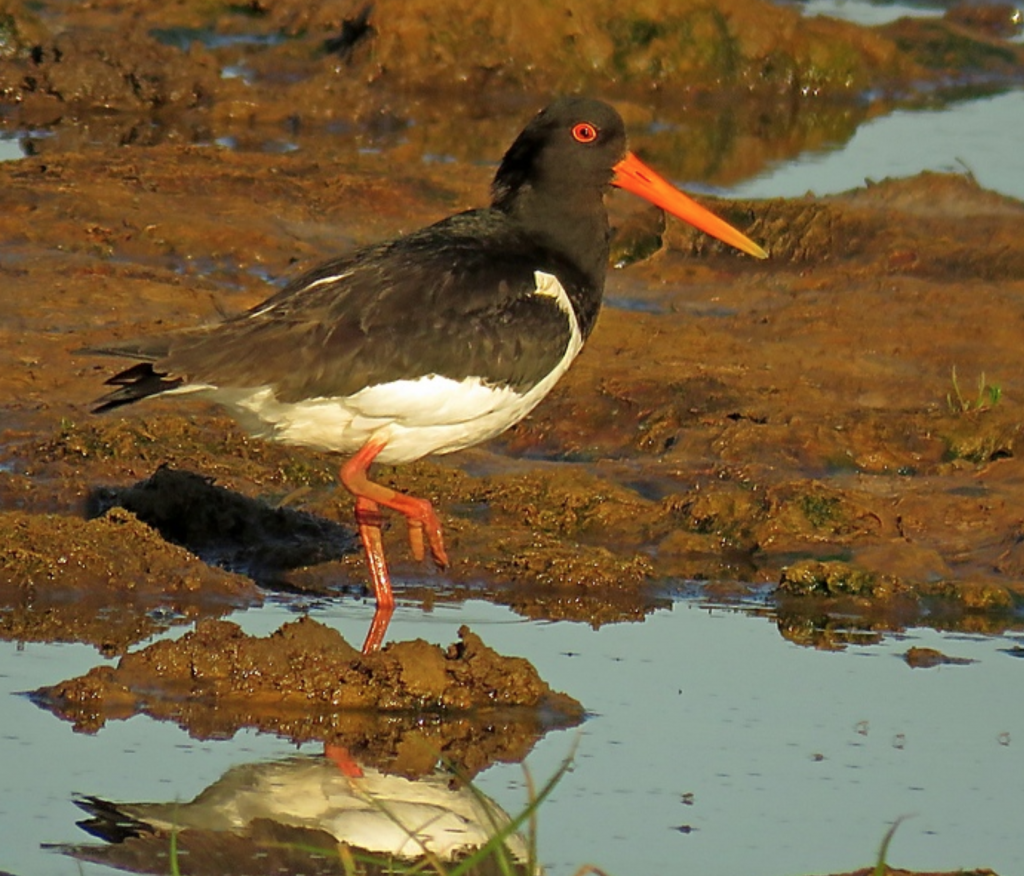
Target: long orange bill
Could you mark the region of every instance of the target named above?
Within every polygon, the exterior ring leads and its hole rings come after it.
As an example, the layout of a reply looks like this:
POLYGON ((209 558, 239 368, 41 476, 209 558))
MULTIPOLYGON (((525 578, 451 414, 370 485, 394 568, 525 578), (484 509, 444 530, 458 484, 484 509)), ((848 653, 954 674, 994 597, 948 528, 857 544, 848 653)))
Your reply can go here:
POLYGON ((627 152, 626 156, 613 167, 615 174, 611 184, 645 199, 697 228, 746 253, 760 259, 768 258, 768 254, 765 250, 729 224, 688 197, 643 163, 632 152, 627 152))

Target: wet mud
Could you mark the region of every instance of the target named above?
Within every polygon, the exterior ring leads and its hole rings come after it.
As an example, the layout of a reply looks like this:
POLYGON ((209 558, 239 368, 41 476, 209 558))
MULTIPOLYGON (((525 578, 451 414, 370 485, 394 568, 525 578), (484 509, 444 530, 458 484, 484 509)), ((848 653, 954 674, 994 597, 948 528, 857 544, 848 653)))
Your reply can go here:
POLYGON ((194 554, 168 542, 126 510, 117 508, 101 518, 90 520, 61 515, 27 515, 9 511, 0 512, 0 568, 5 572, 0 579, 0 636, 11 641, 88 642, 107 654, 122 653, 129 645, 175 625, 228 613, 236 608, 262 603, 262 592, 246 577, 229 574, 198 559, 194 554))
MULTIPOLYGON (((408 641, 365 656, 311 620, 288 625, 267 639, 251 639, 217 616, 259 602, 265 592, 363 595, 366 573, 351 530, 352 500, 336 488, 337 457, 250 439, 215 407, 158 399, 106 417, 88 412, 117 363, 81 354, 82 348, 218 318, 252 306, 315 261, 485 201, 493 163, 523 120, 555 90, 595 90, 620 104, 641 153, 671 175, 730 180, 806 147, 846 139, 863 119, 891 108, 912 82, 938 89, 969 76, 1014 82, 1022 74, 1022 52, 976 19, 950 16, 868 30, 748 0, 717 5, 650 3, 641 16, 601 4, 568 4, 552 22, 550 4, 519 4, 520 25, 486 4, 377 3, 366 17, 360 3, 0 5, 0 127, 27 136, 28 156, 0 167, 0 636, 16 641, 84 641, 123 659, 36 695, 83 731, 143 710, 202 737, 230 735, 245 727, 344 746, 379 768, 425 776, 440 752, 471 774, 496 759, 519 759, 548 727, 580 720, 580 706, 549 690, 526 661, 497 656, 469 631, 447 651, 408 641), (169 626, 200 621, 193 633, 128 654, 127 649, 169 626), (655 113, 692 120, 648 130, 655 113)), ((400 599, 425 603, 473 594, 507 603, 526 616, 594 624, 641 619, 675 591, 767 604, 786 639, 824 649, 917 622, 988 633, 1024 626, 1024 455, 1021 448, 1020 324, 1024 318, 1024 204, 979 188, 969 175, 879 181, 836 197, 708 204, 773 253, 763 265, 734 254, 616 193, 609 198, 617 234, 606 308, 580 361, 532 416, 487 447, 376 473, 381 482, 436 503, 453 566, 435 574, 410 558, 401 524, 384 533, 400 599)), ((907 654, 913 667, 950 662, 943 654, 907 654)))
POLYGON ((499 655, 463 626, 459 642, 443 649, 420 640, 391 643, 378 653, 362 654, 335 631, 306 616, 263 638, 246 635, 234 622, 206 619, 178 640, 162 640, 121 657, 116 666, 98 666, 82 676, 33 692, 33 699, 84 732, 97 732, 108 720, 128 718, 141 712, 161 720, 172 720, 196 738, 226 738, 247 726, 299 741, 319 740, 344 748, 362 761, 408 776, 432 770, 440 756, 470 776, 497 760, 520 760, 543 733, 552 728, 572 726, 582 721, 583 709, 572 697, 552 691, 526 659, 499 655))
MULTIPOLYGON (((399 533, 387 534, 408 596, 429 599, 481 589, 530 616, 574 618, 596 624, 641 617, 658 603, 659 587, 698 580, 717 596, 777 593, 780 605, 816 616, 831 599, 875 618, 888 605, 892 624, 935 614, 995 630, 1017 623, 1021 598, 1020 410, 1014 383, 1024 257, 1018 231, 1024 205, 977 188, 968 175, 885 181, 835 197, 710 204, 773 252, 770 263, 756 265, 616 194, 610 204, 619 233, 607 306, 585 354, 538 412, 489 447, 379 473, 383 482, 434 500, 442 514, 454 563, 433 580, 408 558, 399 533)), ((0 480, 9 543, 26 527, 59 526, 121 506, 180 546, 235 575, 236 605, 250 598, 245 581, 310 592, 362 592, 362 565, 353 548, 350 500, 335 489, 337 458, 249 439, 219 411, 199 405, 152 402, 117 417, 87 413, 112 365, 76 351, 105 341, 218 318, 256 303, 300 268, 350 246, 411 228, 484 199, 490 170, 469 164, 456 176, 437 164, 408 161, 407 149, 348 155, 311 146, 291 156, 171 142, 143 148, 57 150, 3 165, 2 229, 4 426, 0 480)), ((40 558, 8 550, 3 571, 11 582, 38 578, 40 558)), ((48 34, 43 16, 10 43, 12 57, 31 64, 29 43, 48 34)), ((165 50, 200 77, 207 55, 158 43, 165 50)), ((147 635, 152 621, 136 620, 137 631, 97 643, 114 652, 147 635)), ((112 558, 117 574, 96 570, 97 579, 135 582, 139 571, 112 558)), ((297 27, 269 12, 254 17, 269 27, 297 27)), ((31 638, 29 620, 19 620, 11 633, 31 638)))

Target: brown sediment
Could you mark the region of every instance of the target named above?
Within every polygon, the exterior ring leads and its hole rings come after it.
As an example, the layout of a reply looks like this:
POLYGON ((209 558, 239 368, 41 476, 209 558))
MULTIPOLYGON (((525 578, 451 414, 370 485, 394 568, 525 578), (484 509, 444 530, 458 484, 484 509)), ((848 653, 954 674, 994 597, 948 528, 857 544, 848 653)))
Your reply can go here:
POLYGON ((947 655, 936 649, 921 647, 911 647, 904 655, 904 659, 911 668, 931 668, 942 665, 966 665, 976 662, 971 659, 952 656, 947 655))
MULTIPOLYGON (((687 120, 639 138, 639 148, 670 173, 706 175, 704 140, 723 138, 721 117, 707 129, 712 90, 736 103, 727 128, 736 134, 716 157, 719 180, 817 142, 837 142, 884 105, 821 103, 812 115, 823 127, 805 130, 791 103, 785 126, 770 109, 744 110, 736 89, 835 96, 912 77, 940 81, 964 65, 996 76, 1016 75, 1021 48, 951 22, 903 22, 889 29, 803 18, 756 2, 717 7, 656 4, 602 18, 596 6, 532 29, 528 45, 501 29, 476 3, 468 19, 459 4, 433 7, 422 21, 379 2, 361 32, 356 3, 254 5, 251 16, 199 4, 135 4, 130 16, 114 3, 32 9, 8 3, 0 22, 9 125, 45 125, 35 156, 0 164, 0 500, 9 524, 31 533, 30 545, 5 555, 9 607, 0 613, 0 632, 12 638, 80 638, 117 653, 164 624, 158 612, 128 614, 105 630, 111 589, 130 590, 143 569, 177 568, 142 588, 171 618, 219 613, 252 597, 240 577, 223 575, 167 544, 168 540, 263 583, 317 594, 363 588, 362 562, 351 549, 351 500, 336 491, 338 458, 248 438, 222 412, 193 402, 155 402, 96 418, 87 408, 117 364, 75 350, 216 318, 251 307, 304 265, 485 201, 489 168, 526 114, 545 101, 523 91, 527 75, 538 89, 607 80, 631 127, 639 129, 671 105, 687 120), (65 600, 60 576, 39 575, 76 546, 89 551, 65 600), (529 66, 547 39, 572 52, 576 65, 529 66), (471 51, 450 23, 484 16, 471 51), (97 536, 117 520, 132 534, 132 558, 123 543, 97 536), (277 138, 294 136, 303 148, 287 155, 260 151, 277 138), (126 506, 160 536, 115 512, 87 523, 76 518, 126 506), (490 82, 485 108, 472 96, 479 77, 490 82), (424 152, 461 161, 455 175, 424 152), (684 35, 700 35, 709 52, 693 53, 684 35), (219 582, 241 589, 224 602, 219 582), (226 66, 240 64, 245 76, 221 75, 226 66)), ((615 224, 623 229, 608 292, 626 308, 606 309, 584 354, 551 396, 530 418, 488 447, 395 470, 380 467, 381 482, 430 498, 440 508, 454 565, 443 577, 429 577, 408 558, 401 529, 386 534, 407 598, 474 592, 509 603, 527 616, 573 618, 590 624, 641 618, 658 603, 659 588, 697 581, 716 599, 778 587, 780 625, 800 641, 834 641, 833 612, 854 608, 868 630, 906 624, 925 611, 934 622, 992 631, 1017 626, 1024 596, 1024 476, 1018 386, 1024 204, 981 189, 968 176, 926 174, 867 185, 845 195, 714 204, 731 221, 773 252, 770 262, 755 264, 615 193, 610 199, 615 224)), ((550 3, 524 6, 528 16, 552 15, 550 3)))
POLYGON ((552 3, 530 0, 512 10, 497 2, 417 0, 339 0, 310 4, 292 0, 263 4, 157 3, 31 4, 10 0, 0 12, 0 100, 9 107, 0 125, 46 133, 33 139, 32 149, 50 154, 87 148, 217 141, 224 137, 243 149, 261 149, 319 131, 322 141, 373 147, 385 142, 406 157, 428 154, 475 162, 492 159, 520 126, 525 107, 540 105, 554 93, 580 90, 616 99, 630 123, 640 128, 656 117, 667 124, 645 144, 650 157, 677 178, 732 180, 751 175, 772 161, 849 139, 861 121, 886 111, 924 82, 930 91, 981 76, 985 82, 1018 81, 1024 48, 993 36, 982 17, 907 18, 887 27, 867 28, 759 0, 652 0, 630 7, 610 1, 552 3))
MULTIPOLYGON (((996 625, 1013 625, 1021 601, 1024 504, 1018 450, 1022 418, 1014 384, 1024 255, 1018 233, 1024 205, 980 189, 966 177, 925 174, 826 198, 732 204, 724 212, 775 253, 765 266, 731 256, 670 222, 653 257, 611 274, 609 291, 651 304, 645 311, 607 310, 579 362, 534 415, 487 449, 377 472, 382 482, 433 499, 444 517, 454 565, 444 583, 488 590, 528 615, 570 617, 594 623, 644 616, 656 603, 648 586, 672 580, 742 581, 763 592, 797 561, 842 559, 859 575, 893 583, 859 595, 878 604, 892 597, 946 601, 964 619, 986 613, 996 625)), ((74 353, 78 347, 212 319, 258 302, 269 288, 236 264, 261 264, 287 277, 289 249, 305 253, 308 263, 337 249, 331 238, 370 239, 388 219, 380 215, 363 228, 361 209, 389 187, 389 203, 425 220, 464 196, 450 189, 440 207, 417 186, 368 173, 333 173, 325 191, 318 163, 302 160, 279 173, 280 158, 165 146, 124 152, 100 165, 90 152, 0 165, 10 209, 1 218, 8 243, 0 265, 10 306, 3 327, 1 386, 7 398, 0 494, 21 515, 74 514, 120 502, 191 550, 270 580, 325 593, 363 584, 362 563, 350 549, 350 499, 335 488, 336 457, 247 438, 220 412, 200 405, 154 401, 120 416, 91 416, 86 408, 112 370, 110 362, 74 353), (193 521, 187 497, 193 487, 215 512, 193 521), (268 209, 247 209, 255 195, 268 209)), ((396 572, 420 573, 396 543, 396 572)))
POLYGON ((0 637, 12 641, 89 642, 107 653, 123 653, 128 646, 167 628, 262 602, 263 596, 248 578, 212 567, 187 551, 168 542, 132 514, 115 507, 106 516, 87 521, 76 517, 0 510, 0 637))
POLYGON ((34 699, 84 731, 95 732, 107 721, 140 713, 175 722, 198 738, 229 736, 247 726, 300 741, 319 740, 344 746, 362 761, 387 766, 391 772, 430 772, 441 754, 473 773, 497 759, 513 760, 524 755, 547 729, 574 725, 583 718, 582 706, 570 697, 551 690, 525 658, 500 656, 464 626, 459 641, 444 649, 419 640, 390 643, 380 652, 363 656, 334 630, 306 616, 265 637, 249 636, 232 622, 208 620, 177 640, 163 640, 121 657, 117 665, 96 667, 84 675, 35 692, 34 699))

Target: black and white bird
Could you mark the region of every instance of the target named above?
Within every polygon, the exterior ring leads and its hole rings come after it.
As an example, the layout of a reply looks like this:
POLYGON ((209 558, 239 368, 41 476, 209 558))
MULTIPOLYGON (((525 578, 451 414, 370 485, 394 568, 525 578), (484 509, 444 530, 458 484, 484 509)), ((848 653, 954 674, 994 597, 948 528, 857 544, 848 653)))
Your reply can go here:
POLYGON ((151 396, 197 395, 222 404, 257 436, 352 455, 339 471, 342 484, 356 497, 355 515, 379 607, 395 604, 381 541, 381 505, 406 517, 413 554, 422 560, 426 546, 440 568, 448 562, 439 521, 429 501, 393 491, 368 479, 372 462, 401 463, 467 448, 494 437, 522 419, 547 395, 576 358, 594 327, 602 301, 609 255, 609 222, 603 198, 610 185, 626 189, 752 256, 766 258, 764 249, 677 190, 627 151, 623 120, 611 106, 592 99, 569 97, 557 100, 530 121, 505 154, 493 181, 491 206, 456 214, 421 230, 324 262, 251 310, 226 321, 89 351, 141 360, 106 382, 116 388, 96 402, 101 412, 151 396))
MULTIPOLYGON (((475 787, 453 783, 453 774, 440 770, 416 780, 389 774, 368 766, 345 772, 325 757, 296 756, 285 760, 236 765, 190 802, 146 803, 115 803, 93 796, 78 796, 74 802, 91 817, 77 824, 90 834, 111 843, 155 835, 161 856, 158 860, 166 873, 168 838, 175 830, 200 833, 211 839, 200 848, 217 850, 217 835, 247 837, 260 821, 300 831, 321 831, 355 849, 411 861, 438 858, 449 862, 484 846, 500 831, 508 834, 503 844, 509 859, 522 864, 530 858, 525 838, 509 829, 511 820, 507 813, 475 787)), ((211 869, 225 870, 223 856, 218 854, 211 869)), ((309 840, 300 833, 293 837, 299 848, 309 840)), ((70 847, 69 851, 87 851, 88 847, 70 847)))

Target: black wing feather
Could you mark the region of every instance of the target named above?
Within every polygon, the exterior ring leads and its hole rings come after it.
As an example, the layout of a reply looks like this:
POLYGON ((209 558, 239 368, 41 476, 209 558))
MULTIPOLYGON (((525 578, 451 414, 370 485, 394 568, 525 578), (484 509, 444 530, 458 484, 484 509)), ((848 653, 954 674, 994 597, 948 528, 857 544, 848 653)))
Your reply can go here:
POLYGON ((492 383, 522 389, 542 379, 563 356, 570 334, 569 322, 553 298, 536 294, 535 270, 556 275, 574 303, 584 338, 594 323, 599 300, 580 271, 563 258, 537 246, 498 211, 480 210, 459 214, 420 231, 320 265, 246 313, 214 326, 107 349, 120 355, 138 355, 131 351, 162 350, 166 352, 111 379, 123 388, 99 400, 104 410, 187 383, 244 388, 270 386, 281 401, 350 395, 369 385, 436 374, 459 380, 475 374, 492 383), (582 302, 595 301, 589 310, 582 302))

